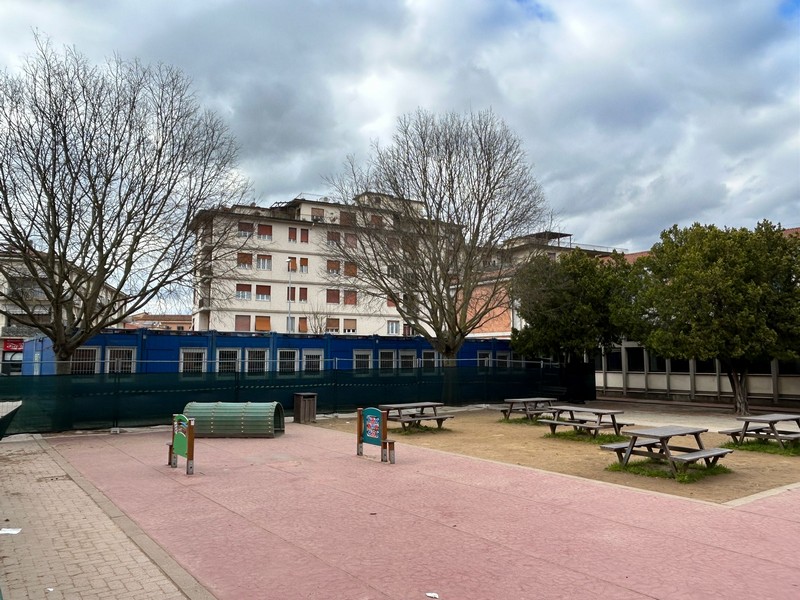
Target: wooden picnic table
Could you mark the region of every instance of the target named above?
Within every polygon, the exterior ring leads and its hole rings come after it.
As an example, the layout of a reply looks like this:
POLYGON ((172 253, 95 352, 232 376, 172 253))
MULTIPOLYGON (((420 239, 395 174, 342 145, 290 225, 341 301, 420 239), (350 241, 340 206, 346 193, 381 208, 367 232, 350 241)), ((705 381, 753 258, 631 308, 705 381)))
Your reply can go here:
POLYGON ((595 408, 579 405, 551 405, 550 409, 553 413, 553 419, 540 419, 538 423, 543 423, 549 426, 552 434, 556 432, 558 426, 571 427, 576 431, 583 430, 590 432, 594 438, 601 429, 611 429, 619 436, 621 427, 631 425, 631 423, 618 422, 616 416, 625 412, 620 409, 611 409, 595 408))
POLYGON ((630 441, 603 445, 602 449, 615 451, 621 464, 626 466, 632 455, 643 456, 653 459, 667 461, 674 475, 678 474, 679 469, 684 470, 691 463, 704 459, 707 468, 713 466, 720 458, 733 450, 720 448, 705 448, 701 438, 701 434, 708 431, 706 428, 668 425, 658 427, 635 429, 626 429, 626 433, 631 436, 630 441), (673 437, 689 437, 694 439, 695 446, 676 445, 671 443, 673 437))
POLYGON ((552 414, 553 411, 551 405, 555 402, 557 402, 557 398, 545 397, 532 397, 530 398, 516 398, 503 400, 506 406, 502 409, 505 420, 509 420, 511 413, 514 412, 524 413, 529 420, 542 414, 552 414))
POLYGON ((441 429, 444 421, 454 416, 452 415, 439 415, 437 409, 445 405, 440 402, 411 402, 413 403, 391 404, 378 405, 378 409, 387 411, 389 421, 399 422, 403 429, 414 426, 419 426, 421 421, 428 420, 435 420, 439 429, 441 429), (431 409, 431 412, 426 412, 426 409, 431 409))
POLYGON ((730 435, 735 444, 740 444, 747 438, 758 439, 775 440, 781 448, 785 447, 785 442, 800 440, 800 414, 778 413, 768 413, 770 414, 741 416, 736 418, 744 424, 740 427, 718 431, 721 433, 730 435), (797 429, 778 429, 779 424, 784 423, 788 424, 793 422, 797 425, 797 429))

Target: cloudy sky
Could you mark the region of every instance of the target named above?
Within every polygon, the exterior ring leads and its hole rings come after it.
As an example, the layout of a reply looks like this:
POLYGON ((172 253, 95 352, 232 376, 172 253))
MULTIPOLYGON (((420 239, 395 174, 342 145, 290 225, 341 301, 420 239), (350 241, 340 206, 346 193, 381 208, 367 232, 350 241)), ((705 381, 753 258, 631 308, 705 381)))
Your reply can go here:
POLYGON ((558 227, 580 242, 637 251, 649 248, 664 228, 696 222, 751 227, 765 217, 786 227, 800 227, 800 0, 404 0, 0 0, 0 64, 13 71, 32 49, 34 28, 60 46, 71 45, 97 63, 112 55, 177 65, 191 77, 201 98, 227 120, 241 147, 241 167, 253 182, 257 200, 265 206, 304 193, 326 193, 323 176, 337 172, 348 154, 366 158, 371 140, 389 141, 398 116, 420 107, 436 112, 493 109, 524 141, 536 175, 558 217, 558 227))

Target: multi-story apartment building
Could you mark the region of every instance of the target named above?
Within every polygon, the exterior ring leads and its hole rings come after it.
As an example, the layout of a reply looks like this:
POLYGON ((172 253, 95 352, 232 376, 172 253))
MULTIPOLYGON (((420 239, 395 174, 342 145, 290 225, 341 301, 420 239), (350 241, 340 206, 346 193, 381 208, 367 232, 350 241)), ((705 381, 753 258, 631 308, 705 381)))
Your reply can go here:
MULTIPOLYGON (((609 256, 613 251, 624 252, 624 249, 579 243, 573 241, 572 234, 553 231, 544 231, 509 240, 505 247, 510 250, 511 258, 515 263, 522 263, 534 255, 544 255, 555 261, 560 255, 580 249, 590 255, 597 256, 609 256)), ((503 306, 497 309, 478 327, 469 336, 487 338, 510 339, 512 329, 522 329, 526 323, 521 319, 514 303, 508 297, 508 302, 503 306)))
MULTIPOLYGON (((4 375, 21 373, 22 350, 24 340, 40 335, 40 330, 34 324, 39 323, 47 324, 54 321, 53 308, 45 293, 30 274, 19 255, 11 252, 0 252, 0 260, 3 264, 0 270, 0 307, 4 313, 0 317, 0 345, 2 349, 0 356, 0 370, 4 375), (31 312, 27 313, 20 305, 28 307, 31 312)), ((114 295, 110 287, 104 285, 103 292, 97 300, 101 303, 108 303, 114 295)), ((76 298, 75 310, 77 314, 81 307, 80 298, 76 298)), ((119 311, 123 310, 125 306, 119 305, 119 311)))
POLYGON ((356 285, 359 275, 355 264, 336 260, 333 250, 338 243, 347 244, 352 233, 347 227, 354 224, 355 214, 347 205, 332 202, 325 198, 311 199, 301 197, 266 208, 255 205, 231 207, 214 212, 210 221, 210 231, 198 227, 198 252, 213 252, 217 254, 210 267, 196 274, 192 326, 193 330, 246 331, 257 332, 403 335, 409 333, 396 310, 387 299, 368 298, 356 285), (229 241, 212 248, 202 240, 213 240, 214 231, 229 231, 229 241))

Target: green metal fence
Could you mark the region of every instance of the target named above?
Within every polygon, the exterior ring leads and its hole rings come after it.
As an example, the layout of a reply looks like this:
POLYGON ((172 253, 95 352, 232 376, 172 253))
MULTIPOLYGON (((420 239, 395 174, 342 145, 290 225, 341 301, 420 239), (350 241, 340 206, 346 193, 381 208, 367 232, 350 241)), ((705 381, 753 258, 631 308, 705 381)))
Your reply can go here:
POLYGON ((254 375, 237 373, 96 375, 92 376, 41 376, 0 378, 0 403, 20 400, 22 404, 9 425, 6 434, 170 424, 172 414, 181 412, 189 402, 280 402, 286 412, 293 412, 293 393, 317 393, 317 411, 321 413, 352 412, 357 408, 380 404, 433 400, 452 405, 501 402, 503 398, 545 395, 577 400, 563 380, 564 375, 558 367, 545 365, 524 368, 470 367, 439 368, 429 371, 423 368, 360 371, 332 370, 313 373, 298 372, 289 374, 270 372, 254 375))

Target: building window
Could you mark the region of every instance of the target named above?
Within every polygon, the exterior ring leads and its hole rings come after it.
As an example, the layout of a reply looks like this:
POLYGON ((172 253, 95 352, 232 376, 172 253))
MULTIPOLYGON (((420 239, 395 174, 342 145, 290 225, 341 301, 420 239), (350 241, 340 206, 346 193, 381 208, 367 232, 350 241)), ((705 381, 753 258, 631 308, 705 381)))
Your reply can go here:
POLYGON ((358 272, 356 263, 348 261, 344 263, 344 272, 345 276, 352 277, 356 277, 358 272))
POLYGON ((353 366, 354 370, 367 371, 371 369, 372 357, 371 352, 365 351, 354 351, 353 358, 353 366))
POLYGON ((272 255, 260 254, 257 257, 257 261, 256 265, 259 270, 267 270, 272 271, 272 255))
POLYGON ((627 372, 645 372, 645 362, 644 349, 640 347, 629 347, 625 349, 627 364, 627 372))
POLYGON ((336 231, 327 231, 327 244, 332 246, 336 246, 340 243, 341 237, 340 232, 336 231))
POLYGON ((298 332, 303 333, 307 333, 308 331, 308 318, 306 317, 299 317, 298 320, 298 332))
POLYGON ((477 351, 477 367, 489 367, 491 364, 491 353, 488 351, 477 351))
POLYGON ((329 304, 340 304, 340 291, 337 289, 326 289, 326 302, 329 304))
POLYGON ((350 248, 357 248, 357 238, 356 234, 352 233, 345 233, 345 245, 350 248))
POLYGON ((204 373, 206 369, 205 349, 189 349, 185 348, 180 350, 180 372, 186 374, 191 374, 204 373))
POLYGON ((370 218, 370 222, 372 226, 378 228, 382 228, 383 226, 383 217, 379 215, 371 215, 370 218))
POLYGON ((340 211, 340 221, 341 225, 346 226, 355 226, 356 222, 356 214, 352 212, 340 211))
POLYGON ((309 230, 307 229, 304 228, 300 229, 300 242, 303 243, 308 243, 309 241, 309 230))
POLYGON ((423 372, 434 372, 437 366, 436 355, 435 351, 429 350, 423 350, 422 355, 422 366, 423 372))
POLYGON ((252 288, 251 284, 236 284, 236 299, 241 300, 251 300, 252 296, 252 288))
POLYGON ((299 290, 299 302, 304 303, 308 301, 308 288, 304 287, 300 287, 299 290))
POLYGON ((326 333, 339 333, 339 318, 332 318, 328 317, 326 320, 326 333))
POLYGON ((403 326, 402 331, 402 335, 406 337, 411 337, 414 335, 412 326, 408 323, 404 323, 403 326))
POLYGON ((242 269, 252 269, 253 258, 251 253, 237 253, 237 268, 242 269))
POLYGON ((387 298, 387 307, 392 308, 396 307, 396 302, 390 298, 387 298))
POLYGON ((303 350, 303 371, 308 372, 320 372, 323 367, 323 354, 322 350, 303 350))
POLYGON ((505 370, 511 367, 511 358, 510 353, 506 352, 501 352, 497 351, 495 358, 495 364, 498 369, 505 370))
POLYGON ((294 302, 296 299, 296 288, 293 286, 289 287, 287 287, 287 302, 294 302))
POLYGON ((387 335, 398 335, 400 330, 399 327, 401 323, 397 320, 388 320, 387 323, 387 335))
POLYGON ((111 347, 106 350, 106 369, 109 374, 130 374, 135 372, 134 362, 135 348, 119 348, 111 347))
POLYGON ((271 331, 271 316, 255 316, 255 331, 266 332, 271 331))
POLYGON ((246 350, 246 365, 247 373, 252 374, 265 373, 267 369, 267 356, 268 358, 267 350, 261 349, 254 349, 250 348, 246 350))
POLYGON ((271 285, 256 285, 256 301, 271 301, 271 285))
POLYGON ((246 331, 250 331, 250 324, 251 320, 249 315, 235 315, 235 331, 240 331, 244 332, 246 331))
POLYGON ((296 372, 297 368, 297 350, 292 349, 290 350, 282 349, 278 351, 278 372, 282 374, 287 374, 296 372))
POLYGON ((253 235, 254 229, 254 224, 251 222, 238 222, 238 234, 237 232, 238 237, 249 237, 253 235))
POLYGON ((272 240, 272 225, 262 224, 258 224, 257 229, 257 238, 261 240, 265 240, 270 241, 272 240))
POLYGON ((297 261, 296 257, 293 257, 289 256, 287 262, 287 272, 296 272, 297 270, 297 261))
POLYGON ((311 217, 313 222, 324 222, 324 209, 320 208, 311 208, 311 217))
POLYGON ((416 354, 412 351, 401 351, 399 354, 399 366, 401 370, 412 370, 416 365, 416 354))
POLYGON ((239 353, 239 349, 218 349, 217 354, 217 373, 234 373, 238 371, 239 353))
POLYGON ((74 375, 92 375, 98 373, 98 365, 99 349, 92 347, 85 347, 76 349, 71 358, 71 367, 70 372, 74 375))
POLYGON ((300 261, 300 267, 299 269, 300 273, 308 273, 309 269, 309 259, 307 258, 302 258, 301 256, 300 261))
POLYGON ((327 270, 328 274, 336 275, 340 275, 340 261, 334 260, 327 260, 327 270))
POLYGON ((349 319, 345 318, 343 321, 343 333, 350 333, 352 334, 357 333, 357 319, 349 319))
POLYGON ((357 305, 357 290, 345 290, 343 294, 344 305, 357 305))
POLYGON ((295 317, 287 315, 286 320, 286 332, 289 333, 293 333, 295 330, 295 317))
POLYGON ((292 243, 296 243, 297 241, 297 228, 295 227, 289 227, 288 230, 288 241, 292 243))
POLYGON ((394 351, 388 350, 380 350, 379 353, 379 369, 383 371, 390 371, 394 369, 394 351))

